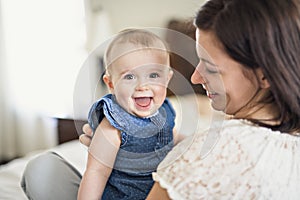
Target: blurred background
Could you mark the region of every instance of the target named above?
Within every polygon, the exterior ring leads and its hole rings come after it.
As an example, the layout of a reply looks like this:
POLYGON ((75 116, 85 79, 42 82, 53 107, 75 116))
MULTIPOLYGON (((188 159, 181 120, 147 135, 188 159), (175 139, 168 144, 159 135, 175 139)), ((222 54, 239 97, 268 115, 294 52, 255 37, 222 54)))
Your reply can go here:
MULTIPOLYGON (((154 27, 169 28, 181 32, 194 39, 194 28, 192 24, 192 19, 203 1, 199 0, 153 0, 149 1, 141 0, 44 0, 0 0, 0 164, 16 157, 22 156, 32 151, 52 147, 63 142, 65 136, 57 132, 71 131, 68 127, 74 125, 74 119, 80 121, 79 126, 84 123, 87 111, 86 107, 92 103, 94 91, 86 91, 86 86, 74 93, 75 86, 79 84, 93 84, 98 81, 102 71, 101 64, 101 51, 96 51, 97 47, 106 41, 120 30, 130 27, 154 27), (73 96, 76 101, 76 113, 74 113, 73 102, 73 96), (94 66, 94 69, 86 69, 82 66, 94 66), (78 74, 83 74, 79 82, 78 74), (77 111, 82 103, 82 111, 77 111)), ((192 73, 193 67, 185 67, 190 64, 173 54, 172 61, 177 71, 187 77, 192 73)), ((185 51, 194 56, 194 44, 192 45, 172 42, 172 38, 164 36, 172 45, 180 45, 185 51)), ((179 87, 177 93, 184 95, 188 90, 179 87)), ((202 88, 193 87, 198 93, 203 93, 202 88)), ((178 84, 175 78, 172 84, 178 84)), ((172 91, 168 91, 168 95, 172 95, 172 91)))

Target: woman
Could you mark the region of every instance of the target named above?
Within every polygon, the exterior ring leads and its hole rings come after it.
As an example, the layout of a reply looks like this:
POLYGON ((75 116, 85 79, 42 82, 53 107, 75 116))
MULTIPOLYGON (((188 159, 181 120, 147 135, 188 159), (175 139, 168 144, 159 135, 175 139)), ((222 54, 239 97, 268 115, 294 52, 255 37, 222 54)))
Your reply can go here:
POLYGON ((300 195, 300 103, 300 2, 296 0, 210 0, 205 3, 198 13, 195 20, 197 43, 197 51, 200 61, 191 79, 194 84, 202 84, 211 100, 211 104, 214 109, 223 111, 233 117, 217 129, 213 128, 209 131, 219 130, 219 139, 206 157, 201 156, 199 152, 206 136, 205 134, 199 134, 194 138, 188 139, 177 145, 160 165, 153 177, 156 182, 147 199, 299 199, 300 195), (184 151, 186 145, 192 141, 188 151, 184 151))
MULTIPOLYGON (((186 139, 177 145, 173 149, 159 166, 153 177, 156 182, 149 194, 148 199, 299 199, 300 193, 300 119, 300 57, 300 2, 296 0, 210 0, 205 3, 197 14, 195 21, 197 28, 197 51, 200 61, 191 79, 193 83, 203 85, 214 109, 223 111, 232 118, 211 128, 207 133, 218 133, 218 139, 206 156, 200 153, 207 134, 201 133, 186 139)), ((87 136, 81 136, 81 140, 85 145, 90 142, 87 136)), ((84 129, 88 136, 90 128, 85 125, 84 129)), ((27 167, 27 173, 33 170, 27 167)))

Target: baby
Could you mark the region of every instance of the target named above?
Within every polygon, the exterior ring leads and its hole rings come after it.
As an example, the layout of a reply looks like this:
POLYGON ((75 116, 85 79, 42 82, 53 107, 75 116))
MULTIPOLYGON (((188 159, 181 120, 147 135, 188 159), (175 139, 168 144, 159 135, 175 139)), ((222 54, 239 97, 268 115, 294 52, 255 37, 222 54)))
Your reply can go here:
POLYGON ((106 72, 103 79, 110 92, 110 93, 94 103, 90 110, 88 120, 89 124, 93 130, 94 134, 89 150, 87 166, 81 182, 78 195, 78 199, 145 199, 153 185, 152 174, 156 169, 158 165, 179 139, 174 130, 175 111, 166 96, 168 84, 174 72, 170 69, 169 56, 166 46, 162 40, 154 34, 148 31, 137 29, 130 29, 121 32, 112 41, 106 51, 104 60, 106 68, 106 72))

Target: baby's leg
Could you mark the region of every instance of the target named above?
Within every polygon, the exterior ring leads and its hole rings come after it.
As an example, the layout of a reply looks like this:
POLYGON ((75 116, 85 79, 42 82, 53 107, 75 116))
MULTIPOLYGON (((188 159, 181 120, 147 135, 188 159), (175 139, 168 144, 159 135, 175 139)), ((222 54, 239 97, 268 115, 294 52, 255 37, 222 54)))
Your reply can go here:
POLYGON ((76 169, 60 156, 53 152, 47 152, 49 153, 42 154, 30 161, 27 165, 25 170, 21 181, 21 185, 28 198, 31 200, 61 199, 66 200, 72 200, 77 199, 77 194, 79 186, 81 179, 81 175, 76 169))

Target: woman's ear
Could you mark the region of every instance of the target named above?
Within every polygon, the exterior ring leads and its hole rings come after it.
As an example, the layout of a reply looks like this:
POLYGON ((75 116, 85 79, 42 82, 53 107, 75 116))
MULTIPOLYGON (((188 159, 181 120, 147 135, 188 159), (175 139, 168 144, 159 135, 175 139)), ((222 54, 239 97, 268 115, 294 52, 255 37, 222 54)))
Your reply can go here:
POLYGON ((103 80, 110 92, 113 93, 114 91, 114 87, 113 83, 111 79, 111 76, 107 74, 106 74, 103 76, 103 80))
POLYGON ((261 88, 266 89, 270 87, 270 85, 261 68, 256 69, 255 71, 259 84, 261 88))

